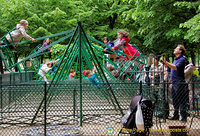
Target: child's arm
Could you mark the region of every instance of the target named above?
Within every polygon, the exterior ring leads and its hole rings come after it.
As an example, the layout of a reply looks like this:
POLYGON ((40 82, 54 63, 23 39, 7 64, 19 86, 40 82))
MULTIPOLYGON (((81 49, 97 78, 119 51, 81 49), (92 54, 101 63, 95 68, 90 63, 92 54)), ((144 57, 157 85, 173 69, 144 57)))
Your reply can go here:
POLYGON ((96 70, 95 64, 92 62, 92 63, 94 67, 92 71, 93 74, 96 70))
POLYGON ((92 71, 92 73, 95 73, 96 70, 95 66, 92 71))
POLYGON ((59 61, 59 59, 55 60, 56 61, 53 60, 47 63, 49 63, 53 64, 53 65, 59 61))
POLYGON ((20 27, 19 30, 24 37, 25 39, 34 41, 35 43, 36 41, 36 40, 27 34, 25 28, 24 27, 20 27))
POLYGON ((123 46, 126 42, 123 38, 119 43, 119 44, 113 47, 113 49, 117 50, 123 46))

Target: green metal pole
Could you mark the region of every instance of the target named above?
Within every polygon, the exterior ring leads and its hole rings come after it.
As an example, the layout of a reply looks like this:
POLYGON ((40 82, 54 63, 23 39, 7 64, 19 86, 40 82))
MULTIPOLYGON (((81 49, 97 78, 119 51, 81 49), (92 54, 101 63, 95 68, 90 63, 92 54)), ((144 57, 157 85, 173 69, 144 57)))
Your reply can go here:
MULTIPOLYGON (((52 80, 50 85, 49 86, 47 90, 47 93, 49 91, 55 78, 57 73, 58 73, 58 69, 59 70, 62 63, 66 54, 73 39, 77 31, 77 28, 76 28, 69 43, 67 49, 65 51, 60 63, 56 71, 55 75, 52 80)), ((33 123, 36 118, 38 113, 41 108, 42 105, 44 101, 44 97, 39 105, 39 107, 38 107, 36 112, 32 120, 31 124, 33 124, 33 123)), ((57 82, 56 80, 56 82, 55 85, 57 82)), ((62 37, 61 39, 63 39, 62 37)), ((48 98, 47 99, 48 101, 48 98)))
MULTIPOLYGON (((1 97, 0 99, 1 101, 1 108, 0 106, 1 110, 2 111, 3 107, 3 96, 2 83, 2 75, 0 75, 0 87, 1 95, 0 93, 1 97)), ((2 113, 3 112, 1 112, 1 113, 2 113)))
POLYGON ((82 79, 81 66, 81 62, 82 64, 81 59, 81 23, 79 20, 78 24, 79 28, 78 27, 79 33, 79 68, 80 74, 79 72, 80 76, 80 126, 82 126, 82 117, 83 119, 82 115, 83 117, 82 112, 82 79))
MULTIPOLYGON (((109 90, 110 90, 113 97, 119 109, 122 116, 124 115, 121 107, 118 102, 116 97, 113 92, 109 82, 108 81, 105 75, 103 70, 102 69, 98 60, 95 54, 93 49, 92 48, 90 43, 84 31, 83 30, 82 26, 81 25, 80 23, 80 27, 83 33, 84 37, 85 37, 88 44, 91 50, 92 54, 93 54, 95 59, 96 59, 97 63, 97 65, 98 65, 101 72, 102 72, 103 76, 106 81, 107 85, 109 86, 109 90)), ((113 103, 114 108, 115 106, 115 104, 113 103)), ((96 64, 95 65, 97 68, 96 64)))
MULTIPOLYGON (((63 65, 62 69, 57 78, 55 78, 56 84, 59 79, 62 80, 63 78, 63 76, 61 76, 66 74, 64 74, 65 68, 66 70, 68 65, 69 67, 67 68, 70 68, 69 64, 70 66, 70 62, 71 62, 73 61, 70 61, 66 62, 64 66, 63 65)), ((75 45, 71 46, 74 47, 71 49, 73 50, 68 52, 73 52, 71 54, 66 57, 70 58, 70 60, 73 59, 71 60, 75 60, 76 56, 74 55, 73 57, 73 54, 75 54, 76 50, 75 48, 77 47, 75 45)), ((49 95, 47 99, 48 103, 47 106, 47 108, 50 103, 53 97, 56 97, 54 96, 55 92, 54 90, 52 93, 52 90, 49 94, 49 95)), ((56 75, 55 73, 54 78, 56 75)), ((78 46, 77 49, 78 51, 78 46)), ((69 69, 68 70, 69 72, 69 69)))
POLYGON ((73 92, 73 117, 75 118, 76 105, 76 89, 74 89, 73 92))

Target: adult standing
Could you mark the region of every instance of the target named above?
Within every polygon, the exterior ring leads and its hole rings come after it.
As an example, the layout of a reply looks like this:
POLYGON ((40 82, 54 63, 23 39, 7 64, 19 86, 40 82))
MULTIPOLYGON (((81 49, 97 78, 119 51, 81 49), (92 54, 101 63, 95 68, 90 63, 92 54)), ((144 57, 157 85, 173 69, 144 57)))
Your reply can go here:
POLYGON ((185 47, 182 45, 178 45, 174 50, 173 54, 177 57, 175 59, 173 63, 174 64, 169 63, 165 58, 162 58, 163 63, 169 67, 170 69, 171 67, 171 73, 172 91, 172 97, 174 109, 174 113, 172 118, 169 119, 171 120, 179 120, 179 110, 180 108, 180 113, 182 117, 181 121, 187 121, 187 110, 188 106, 187 105, 189 101, 189 92, 187 84, 185 82, 184 71, 186 60, 186 59, 183 55, 185 52, 185 47))

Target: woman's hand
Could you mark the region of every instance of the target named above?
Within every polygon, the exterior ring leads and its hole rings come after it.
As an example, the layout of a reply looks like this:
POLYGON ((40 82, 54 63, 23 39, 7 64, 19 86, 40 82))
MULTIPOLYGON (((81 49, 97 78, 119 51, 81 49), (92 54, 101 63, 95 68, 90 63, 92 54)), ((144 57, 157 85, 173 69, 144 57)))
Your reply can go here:
POLYGON ((35 39, 31 37, 30 40, 33 40, 31 41, 36 42, 36 40, 35 39))

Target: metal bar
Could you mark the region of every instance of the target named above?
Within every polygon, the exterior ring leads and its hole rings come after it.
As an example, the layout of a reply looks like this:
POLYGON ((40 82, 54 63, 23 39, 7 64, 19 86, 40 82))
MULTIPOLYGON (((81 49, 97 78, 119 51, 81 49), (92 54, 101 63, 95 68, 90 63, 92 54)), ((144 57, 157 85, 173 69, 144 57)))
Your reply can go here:
MULTIPOLYGON (((38 38, 34 39, 37 41, 43 40, 47 38, 50 38, 62 35, 68 34, 73 32, 75 30, 69 30, 67 31, 63 31, 65 32, 58 33, 51 35, 38 38)), ((28 41, 24 41, 16 43, 9 44, 1 46, 0 48, 5 47, 11 45, 18 45, 28 43, 32 43, 32 41, 30 40, 26 40, 28 41)), ((7 34, 6 33, 6 35, 7 35, 7 34)))
MULTIPOLYGON (((70 61, 66 62, 62 68, 62 69, 57 78, 55 79, 56 83, 57 83, 59 79, 62 80, 62 76, 66 74, 64 74, 65 68, 66 70, 69 63, 70 65, 70 61)), ((72 47, 71 50, 73 50, 68 52, 73 52, 71 54, 67 56, 70 60, 71 59, 75 60, 76 56, 73 56, 73 53, 74 55, 76 51, 74 50, 76 50, 75 47, 76 49, 75 43, 77 42, 75 42, 72 47)), ((47 106, 47 108, 50 103, 52 98, 54 97, 55 91, 53 93, 52 90, 49 94, 48 98, 47 99, 48 103, 47 106)), ((55 73, 54 78, 56 75, 55 73)), ((78 51, 78 48, 77 49, 78 51)))
MULTIPOLYGON (((62 63, 66 54, 73 39, 77 31, 78 27, 76 27, 76 28, 72 36, 72 37, 69 42, 67 49, 66 49, 64 54, 58 67, 56 71, 55 75, 58 73, 58 69, 59 70, 62 63)), ((31 124, 33 124, 34 121, 37 116, 38 113, 41 108, 42 105, 44 101, 44 98, 43 98, 40 104, 39 105, 39 106, 32 120, 31 124)), ((53 82, 55 78, 55 76, 54 76, 52 80, 50 85, 49 86, 47 90, 49 91, 50 87, 51 87, 53 82)), ((63 39, 64 41, 65 37, 64 39, 62 38, 60 38, 63 39)))
MULTIPOLYGON (((105 77, 106 82, 109 87, 109 89, 111 92, 112 96, 113 96, 116 103, 119 109, 122 116, 124 115, 121 107, 118 102, 116 97, 113 92, 109 82, 108 81, 104 73, 103 69, 102 69, 98 60, 94 52, 94 50, 93 50, 91 45, 87 37, 87 36, 82 27, 80 23, 80 27, 83 33, 84 37, 85 37, 88 44, 91 50, 92 54, 93 54, 96 61, 97 61, 97 65, 98 65, 100 70, 103 75, 104 79, 105 77)), ((111 100, 112 102, 112 99, 111 100)))
POLYGON ((47 100, 47 96, 46 98, 47 94, 47 90, 46 89, 47 85, 45 81, 44 88, 44 136, 46 136, 46 131, 47 117, 47 106, 46 108, 47 100))
POLYGON ((73 117, 75 118, 76 105, 76 89, 74 89, 73 92, 73 117))
POLYGON ((82 121, 83 117, 82 113, 83 115, 82 110, 82 80, 81 65, 82 61, 81 60, 81 51, 82 53, 81 48, 81 23, 79 20, 78 24, 79 28, 78 27, 79 41, 79 69, 80 73, 79 71, 80 81, 80 126, 82 126, 82 121))

